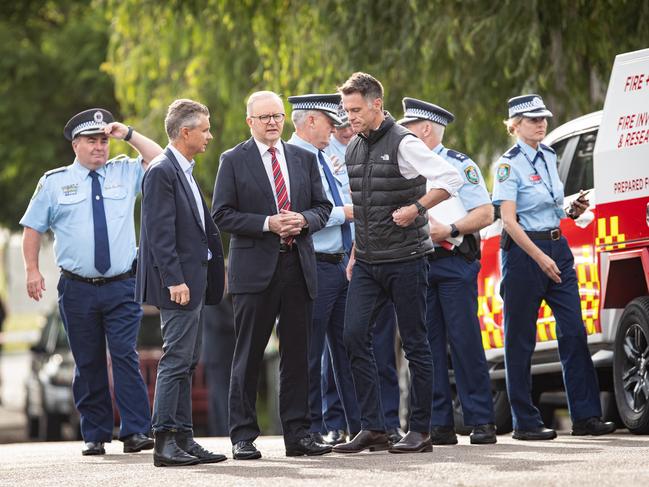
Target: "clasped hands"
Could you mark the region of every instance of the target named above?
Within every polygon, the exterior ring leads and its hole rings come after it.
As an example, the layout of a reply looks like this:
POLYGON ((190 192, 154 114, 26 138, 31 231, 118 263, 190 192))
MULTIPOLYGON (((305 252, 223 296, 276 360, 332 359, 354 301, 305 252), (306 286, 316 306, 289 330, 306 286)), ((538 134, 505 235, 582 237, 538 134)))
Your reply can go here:
POLYGON ((302 230, 307 224, 305 217, 300 213, 282 209, 279 213, 269 217, 269 230, 283 238, 300 234, 302 230))

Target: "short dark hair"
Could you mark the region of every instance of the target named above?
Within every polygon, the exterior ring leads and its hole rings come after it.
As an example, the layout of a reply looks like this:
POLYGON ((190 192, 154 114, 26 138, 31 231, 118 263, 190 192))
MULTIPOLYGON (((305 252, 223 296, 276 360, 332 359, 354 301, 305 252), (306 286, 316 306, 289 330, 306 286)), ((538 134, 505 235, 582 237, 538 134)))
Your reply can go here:
POLYGON ((177 99, 169 106, 165 121, 165 128, 168 136, 171 141, 176 140, 179 136, 182 127, 194 128, 199 122, 199 115, 203 114, 208 117, 210 116, 208 108, 204 105, 198 102, 188 99, 177 99))
POLYGON ((359 93, 368 101, 372 101, 377 98, 383 99, 384 93, 382 84, 375 78, 369 74, 361 72, 357 72, 352 74, 338 90, 345 95, 349 95, 355 93, 359 93))

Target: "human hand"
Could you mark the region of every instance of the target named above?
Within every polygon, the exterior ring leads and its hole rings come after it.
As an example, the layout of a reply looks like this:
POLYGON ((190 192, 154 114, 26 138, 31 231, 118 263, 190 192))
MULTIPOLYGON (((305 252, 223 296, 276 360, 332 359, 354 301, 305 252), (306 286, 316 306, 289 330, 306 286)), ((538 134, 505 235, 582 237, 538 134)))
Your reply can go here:
POLYGON ((273 215, 269 217, 269 230, 283 238, 296 235, 300 233, 302 229, 306 224, 306 220, 302 214, 286 210, 281 210, 279 214, 273 215))
POLYGON ((348 263, 346 267, 346 276, 348 281, 351 281, 353 269, 353 267, 355 263, 355 258, 353 254, 353 252, 349 259, 348 263))
POLYGON ((188 304, 190 300, 190 291, 188 286, 184 283, 177 285, 173 286, 169 286, 170 296, 171 301, 184 306, 188 304))
POLYGON ((125 138, 128 132, 128 127, 124 124, 120 122, 114 122, 107 124, 104 128, 104 133, 111 138, 122 140, 125 138))
POLYGON ((393 220, 398 226, 403 227, 407 227, 414 221, 418 214, 417 207, 413 204, 403 207, 399 208, 392 213, 393 220))
POLYGON ((561 283, 562 281, 560 277, 561 272, 556 264, 554 260, 544 253, 542 253, 538 259, 535 259, 537 263, 543 272, 551 279, 556 283, 561 283))
POLYGON ((345 218, 348 221, 353 221, 354 217, 353 210, 353 205, 351 204, 346 204, 343 206, 345 218))
POLYGON ((571 202, 570 207, 569 213, 573 218, 577 218, 581 215, 588 209, 589 205, 589 201, 586 197, 589 191, 580 190, 580 195, 576 199, 571 202))
POLYGON ((428 217, 429 223, 429 232, 431 239, 435 242, 439 242, 444 240, 450 237, 451 229, 450 225, 443 224, 435 219, 431 216, 428 217))
POLYGON ((30 271, 27 271, 26 280, 26 284, 28 296, 36 301, 40 301, 43 295, 43 291, 46 291, 44 278, 38 269, 30 271))

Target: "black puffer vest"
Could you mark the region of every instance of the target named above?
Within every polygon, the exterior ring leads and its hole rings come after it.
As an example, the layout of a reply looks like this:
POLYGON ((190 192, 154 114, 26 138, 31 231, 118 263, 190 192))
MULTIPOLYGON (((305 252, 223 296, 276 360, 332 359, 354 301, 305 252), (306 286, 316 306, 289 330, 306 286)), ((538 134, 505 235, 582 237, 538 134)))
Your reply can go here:
POLYGON ((345 159, 349 177, 354 209, 355 235, 355 256, 358 260, 373 264, 404 261, 416 258, 431 251, 433 247, 429 234, 427 217, 419 215, 409 227, 400 227, 393 222, 392 213, 398 208, 412 204, 426 193, 426 179, 421 176, 409 180, 401 175, 398 165, 398 147, 402 139, 407 136, 414 136, 410 131, 395 123, 393 118, 386 114, 386 118, 376 131, 371 131, 367 137, 361 134, 351 141, 346 151, 345 159))

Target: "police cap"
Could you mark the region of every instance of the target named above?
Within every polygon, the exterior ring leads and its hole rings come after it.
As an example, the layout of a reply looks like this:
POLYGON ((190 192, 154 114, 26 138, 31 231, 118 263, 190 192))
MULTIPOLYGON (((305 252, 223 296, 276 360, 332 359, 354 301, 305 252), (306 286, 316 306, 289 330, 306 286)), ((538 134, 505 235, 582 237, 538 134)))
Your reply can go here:
POLYGON ((66 124, 64 128, 64 135, 67 140, 71 141, 76 137, 80 135, 90 135, 104 133, 104 126, 115 121, 113 115, 107 110, 99 108, 92 108, 79 113, 73 116, 66 124))
POLYGON ((424 120, 428 120, 444 126, 446 126, 455 120, 455 116, 450 112, 443 108, 434 104, 413 98, 405 97, 402 101, 404 112, 404 118, 396 122, 401 125, 416 121, 424 120))
POLYGON ((515 97, 508 100, 508 118, 519 116, 531 118, 539 117, 548 118, 554 116, 546 107, 541 97, 536 94, 528 94, 515 97))
POLYGON ((337 126, 342 123, 340 117, 339 119, 338 111, 341 100, 341 94, 306 94, 304 95, 292 96, 288 97, 288 102, 291 103, 293 110, 314 110, 323 112, 326 115, 333 120, 334 124, 337 126))

